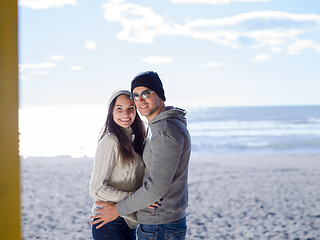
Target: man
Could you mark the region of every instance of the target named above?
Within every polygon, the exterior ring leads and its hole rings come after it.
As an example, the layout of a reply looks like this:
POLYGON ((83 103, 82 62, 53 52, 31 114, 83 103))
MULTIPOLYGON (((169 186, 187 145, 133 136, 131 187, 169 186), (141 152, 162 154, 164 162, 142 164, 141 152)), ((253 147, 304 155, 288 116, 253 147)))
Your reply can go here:
POLYGON ((115 204, 100 202, 95 203, 104 208, 96 210, 101 214, 91 217, 99 219, 90 224, 100 223, 99 227, 115 219, 119 216, 123 216, 137 211, 137 220, 140 224, 137 235, 139 239, 169 239, 170 234, 172 239, 185 239, 186 231, 186 209, 188 202, 188 186, 187 179, 191 145, 189 133, 186 127, 185 111, 177 108, 165 106, 165 97, 162 82, 156 72, 149 71, 140 74, 135 77, 131 84, 132 99, 140 113, 147 118, 149 126, 149 136, 146 141, 143 156, 146 169, 143 184, 140 188, 129 197, 115 204), (153 208, 148 206, 153 205, 153 208))

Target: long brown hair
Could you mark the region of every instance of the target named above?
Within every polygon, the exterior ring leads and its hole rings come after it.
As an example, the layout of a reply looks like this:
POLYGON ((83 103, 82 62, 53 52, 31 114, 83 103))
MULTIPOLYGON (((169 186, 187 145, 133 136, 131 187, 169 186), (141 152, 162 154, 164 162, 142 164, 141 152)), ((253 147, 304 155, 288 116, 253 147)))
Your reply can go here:
POLYGON ((120 94, 112 100, 110 104, 106 121, 100 135, 99 142, 107 133, 113 133, 118 139, 119 145, 119 153, 122 158, 124 163, 130 163, 134 161, 134 151, 142 156, 144 145, 144 141, 146 136, 145 127, 143 122, 137 113, 134 122, 130 125, 133 131, 134 137, 133 141, 131 141, 119 125, 115 123, 113 117, 113 113, 116 101, 119 96, 124 95, 130 97, 126 94, 120 94))

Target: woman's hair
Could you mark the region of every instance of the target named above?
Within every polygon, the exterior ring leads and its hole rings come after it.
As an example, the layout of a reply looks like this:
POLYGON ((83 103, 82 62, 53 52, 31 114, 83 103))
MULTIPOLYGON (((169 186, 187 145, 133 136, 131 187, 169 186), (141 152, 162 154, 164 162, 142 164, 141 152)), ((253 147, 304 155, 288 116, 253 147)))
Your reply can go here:
POLYGON ((112 133, 118 138, 119 146, 119 153, 123 160, 123 163, 129 163, 134 161, 134 151, 141 155, 143 151, 144 146, 144 142, 146 135, 144 123, 141 119, 137 113, 134 121, 131 125, 133 132, 134 136, 133 143, 119 125, 115 123, 113 117, 113 113, 115 105, 117 99, 120 95, 124 95, 129 96, 125 94, 121 94, 115 98, 110 102, 107 118, 104 126, 99 137, 99 142, 107 133, 112 133))

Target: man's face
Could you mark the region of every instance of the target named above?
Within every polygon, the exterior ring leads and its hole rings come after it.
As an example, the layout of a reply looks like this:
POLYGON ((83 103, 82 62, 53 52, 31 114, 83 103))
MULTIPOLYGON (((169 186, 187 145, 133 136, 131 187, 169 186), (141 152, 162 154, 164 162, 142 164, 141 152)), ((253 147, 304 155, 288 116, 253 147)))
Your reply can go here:
POLYGON ((137 108, 141 115, 146 117, 149 122, 161 111, 164 105, 162 100, 158 96, 155 92, 145 87, 139 86, 141 87, 138 87, 134 88, 132 93, 138 95, 138 99, 134 99, 134 102, 137 108), (146 90, 147 90, 151 91, 150 96, 149 94, 147 98, 142 98, 141 93, 146 90))

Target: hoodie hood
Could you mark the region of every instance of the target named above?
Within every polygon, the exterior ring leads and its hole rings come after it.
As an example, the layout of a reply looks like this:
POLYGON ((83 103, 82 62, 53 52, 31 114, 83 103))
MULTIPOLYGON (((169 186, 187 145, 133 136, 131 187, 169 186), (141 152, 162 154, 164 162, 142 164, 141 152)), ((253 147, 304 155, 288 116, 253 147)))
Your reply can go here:
POLYGON ((177 119, 182 122, 185 126, 187 126, 186 113, 187 113, 186 110, 180 108, 176 108, 172 106, 167 106, 156 116, 152 120, 149 124, 153 124, 159 121, 166 119, 172 118, 177 119))

